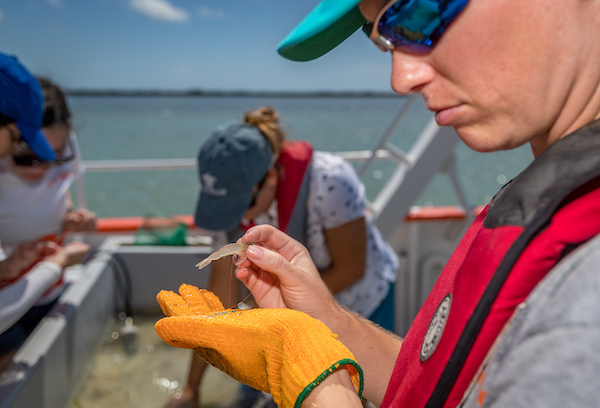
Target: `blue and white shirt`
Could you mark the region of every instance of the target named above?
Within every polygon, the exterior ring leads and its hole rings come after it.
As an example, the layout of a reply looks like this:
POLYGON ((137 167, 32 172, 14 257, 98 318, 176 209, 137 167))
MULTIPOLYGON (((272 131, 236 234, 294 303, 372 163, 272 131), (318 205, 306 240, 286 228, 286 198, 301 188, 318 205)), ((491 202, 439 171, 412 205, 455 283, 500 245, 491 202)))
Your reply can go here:
POLYGON ((316 151, 312 157, 308 201, 308 208, 306 232, 306 245, 318 270, 326 270, 332 262, 325 240, 324 230, 338 227, 364 216, 366 220, 367 232, 367 249, 364 278, 336 294, 336 298, 339 303, 353 311, 366 317, 371 315, 388 293, 390 281, 395 283, 399 261, 394 251, 386 242, 367 213, 365 189, 353 167, 341 157, 327 152, 316 151))

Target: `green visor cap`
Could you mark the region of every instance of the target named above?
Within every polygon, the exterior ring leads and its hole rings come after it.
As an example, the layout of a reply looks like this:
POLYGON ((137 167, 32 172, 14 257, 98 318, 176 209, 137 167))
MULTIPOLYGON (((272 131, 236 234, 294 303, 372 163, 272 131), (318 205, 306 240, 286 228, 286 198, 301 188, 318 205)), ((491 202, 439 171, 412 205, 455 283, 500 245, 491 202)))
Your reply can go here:
POLYGON ((296 61, 308 61, 322 56, 337 46, 363 25, 366 21, 358 7, 359 0, 323 0, 278 46, 278 53, 288 59, 296 61))

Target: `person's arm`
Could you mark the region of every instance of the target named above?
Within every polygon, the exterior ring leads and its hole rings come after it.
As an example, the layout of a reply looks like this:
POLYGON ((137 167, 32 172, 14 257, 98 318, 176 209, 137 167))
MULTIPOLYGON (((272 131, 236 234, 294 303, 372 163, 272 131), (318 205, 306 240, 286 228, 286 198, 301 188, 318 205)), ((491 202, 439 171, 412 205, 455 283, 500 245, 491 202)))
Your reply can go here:
POLYGON ((270 226, 262 225, 251 228, 242 238, 242 242, 257 243, 261 245, 251 245, 246 252, 248 259, 241 264, 236 272, 236 276, 251 290, 260 307, 290 308, 304 312, 326 324, 338 337, 354 355, 364 372, 366 398, 377 404, 383 399, 402 341, 399 337, 376 326, 367 320, 344 309, 337 304, 329 290, 324 284, 305 247, 282 232, 270 226))
POLYGON ((367 234, 365 218, 362 217, 335 228, 329 229, 325 229, 326 244, 331 258, 331 267, 321 272, 322 279, 334 294, 339 292, 350 286, 358 281, 364 276, 367 247, 367 234))
POLYGON ((30 243, 22 243, 15 247, 11 254, 0 262, 0 280, 11 280, 17 278, 25 270, 32 265, 45 249, 47 244, 44 242, 32 242, 30 243))
POLYGON ((365 382, 364 396, 378 407, 382 403, 402 344, 402 339, 398 336, 379 327, 368 320, 347 310, 342 311, 322 320, 332 331, 338 335, 338 339, 350 350, 363 370, 365 382))
POLYGON ((325 407, 330 407, 361 408, 363 406, 354 389, 348 372, 345 370, 338 370, 326 378, 319 386, 314 389, 302 403, 302 408, 325 407))
MULTIPOLYGON (((365 273, 367 252, 367 229, 365 217, 366 205, 366 199, 363 185, 353 167, 342 159, 331 155, 322 155, 317 158, 314 171, 316 176, 311 179, 311 188, 314 192, 309 200, 309 204, 320 222, 322 227, 330 263, 325 270, 321 269, 321 275, 324 281, 334 294, 340 292, 362 279, 365 273)), ((322 260, 315 262, 322 268, 322 260)), ((309 245, 310 251, 314 249, 309 245)))
POLYGON ((40 298, 45 292, 61 278, 62 269, 58 264, 50 262, 40 262, 34 266, 34 268, 12 284, 0 290, 0 333, 4 332, 19 320, 40 298))
POLYGON ((43 261, 38 263, 27 273, 13 283, 0 290, 0 333, 4 332, 20 319, 40 298, 45 292, 61 278, 63 269, 81 262, 85 254, 89 249, 89 245, 78 242, 73 242, 62 248, 52 243, 47 243, 47 245, 53 248, 56 252, 46 257, 43 261))

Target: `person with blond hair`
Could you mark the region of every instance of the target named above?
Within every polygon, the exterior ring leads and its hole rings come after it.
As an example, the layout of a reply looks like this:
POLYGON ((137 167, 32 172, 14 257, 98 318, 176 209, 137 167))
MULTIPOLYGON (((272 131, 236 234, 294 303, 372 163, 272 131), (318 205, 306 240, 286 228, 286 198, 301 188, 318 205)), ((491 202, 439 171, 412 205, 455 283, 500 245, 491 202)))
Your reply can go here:
MULTIPOLYGON (((394 330, 394 287, 398 266, 397 256, 384 240, 367 213, 364 187, 352 166, 340 157, 330 153, 317 151, 306 141, 288 141, 280 124, 279 116, 273 107, 266 106, 246 112, 242 123, 234 123, 215 129, 202 146, 198 158, 198 165, 202 186, 195 214, 195 223, 200 227, 213 232, 213 247, 218 248, 241 237, 244 232, 253 225, 267 224, 276 226, 305 244, 325 283, 342 305, 388 330, 394 330)), ((232 295, 236 299, 241 285, 238 280, 230 280, 231 256, 214 262, 208 288, 225 301, 232 295)), ((188 401, 193 407, 198 398, 198 387, 207 364, 194 354, 187 383, 180 398, 171 399, 170 406, 181 406, 188 401)), ((256 394, 243 387, 248 400, 239 404, 251 404, 256 394)))

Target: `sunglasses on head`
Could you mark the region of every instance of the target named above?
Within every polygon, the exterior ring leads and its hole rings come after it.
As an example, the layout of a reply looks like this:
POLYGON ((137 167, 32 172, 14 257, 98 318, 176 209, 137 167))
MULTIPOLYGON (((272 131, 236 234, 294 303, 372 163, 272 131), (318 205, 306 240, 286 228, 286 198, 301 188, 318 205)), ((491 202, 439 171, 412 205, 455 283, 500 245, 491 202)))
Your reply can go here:
POLYGON ((369 22, 363 25, 363 30, 376 46, 385 52, 399 48, 409 52, 418 53, 427 53, 431 50, 450 25, 466 6, 469 0, 392 0, 383 7, 373 23, 369 22))

